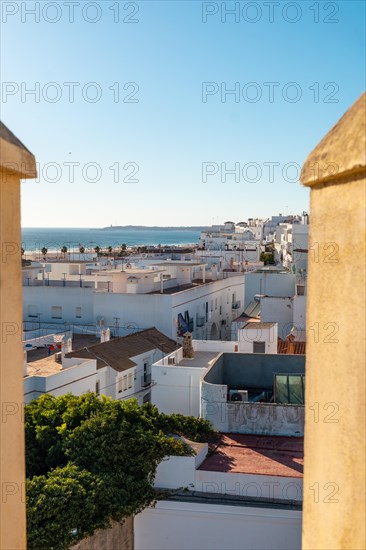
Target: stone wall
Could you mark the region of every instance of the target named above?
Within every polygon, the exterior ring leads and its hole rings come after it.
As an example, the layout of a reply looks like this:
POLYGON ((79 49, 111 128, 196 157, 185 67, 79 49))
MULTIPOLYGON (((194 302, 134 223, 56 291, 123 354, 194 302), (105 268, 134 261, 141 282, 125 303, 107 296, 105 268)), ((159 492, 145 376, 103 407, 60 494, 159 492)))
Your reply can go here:
POLYGON ((366 97, 364 93, 324 138, 306 160, 302 173, 302 183, 311 188, 307 321, 306 396, 307 409, 305 431, 303 550, 344 549, 358 550, 366 548, 365 531, 366 514, 364 497, 365 479, 365 234, 366 135, 365 131, 366 109, 366 97))
POLYGON ((101 530, 97 530, 94 535, 86 538, 70 548, 70 550, 134 550, 134 521, 132 516, 129 516, 122 524, 118 522, 112 522, 112 528, 101 530))

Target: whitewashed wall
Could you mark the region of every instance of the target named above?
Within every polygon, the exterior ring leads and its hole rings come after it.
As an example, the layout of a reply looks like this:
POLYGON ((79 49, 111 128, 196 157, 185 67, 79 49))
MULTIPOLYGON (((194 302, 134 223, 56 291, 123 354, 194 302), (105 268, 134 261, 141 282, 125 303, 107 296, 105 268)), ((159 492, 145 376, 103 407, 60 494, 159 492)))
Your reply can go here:
POLYGON ((196 314, 203 316, 205 312, 205 303, 209 302, 209 318, 205 328, 201 330, 195 328, 195 337, 204 338, 210 338, 211 324, 216 323, 219 332, 223 318, 229 325, 238 311, 231 308, 233 292, 237 301, 243 303, 244 291, 244 277, 239 275, 173 294, 123 294, 103 292, 95 292, 91 289, 76 287, 55 287, 51 286, 33 287, 23 287, 23 313, 25 321, 35 321, 28 318, 28 307, 33 304, 40 314, 41 323, 68 323, 91 324, 96 322, 97 317, 104 317, 106 325, 114 327, 115 323, 115 318, 119 318, 119 327, 130 324, 140 329, 154 326, 159 330, 172 338, 176 338, 178 314, 188 311, 191 318, 196 322, 196 314), (62 319, 52 319, 52 306, 62 306, 62 319), (76 317, 77 307, 81 307, 81 318, 76 317), (211 312, 211 302, 213 302, 213 309, 211 312))
POLYGON ((245 307, 254 299, 255 294, 265 294, 269 296, 288 297, 294 296, 295 292, 295 276, 290 273, 253 272, 245 274, 245 307))
POLYGON ((304 435, 304 406, 296 405, 281 405, 266 403, 234 402, 227 402, 227 386, 203 382, 201 389, 201 416, 212 423, 213 428, 221 432, 232 433, 286 436, 295 436, 299 437, 304 435))
POLYGON ((262 322, 278 322, 278 336, 283 339, 289 334, 293 326, 293 298, 277 297, 265 297, 261 299, 261 312, 260 316, 262 322))
POLYGON ((273 354, 277 352, 277 346, 278 328, 277 323, 270 327, 250 328, 244 328, 246 323, 247 322, 234 322, 232 325, 232 334, 238 342, 239 351, 243 353, 253 353, 253 342, 265 342, 265 353, 273 354))
POLYGON ((158 466, 154 483, 155 487, 161 489, 174 489, 183 488, 205 494, 228 495, 235 497, 250 497, 258 499, 271 499, 285 501, 292 501, 301 503, 303 499, 303 477, 292 477, 246 473, 215 471, 210 471, 198 468, 204 461, 208 449, 206 444, 197 456, 171 456, 162 461, 158 466))
POLYGON ((168 365, 161 365, 153 365, 151 370, 152 374, 153 385, 151 391, 151 402, 157 406, 159 411, 167 414, 178 413, 199 417, 200 413, 200 381, 207 369, 205 368, 168 365))
POLYGON ((135 517, 135 550, 235 550, 301 550, 301 512, 296 510, 289 510, 244 506, 176 501, 158 501, 155 508, 148 508, 135 517))
POLYGON ((96 360, 87 360, 82 363, 62 370, 52 375, 46 376, 28 376, 24 378, 24 396, 25 404, 45 393, 49 393, 56 396, 63 395, 67 393, 71 393, 75 395, 81 395, 89 391, 95 392, 97 379, 96 360))
POLYGON ((306 327, 306 306, 307 296, 294 296, 293 303, 293 325, 297 330, 299 338, 297 339, 305 341, 306 339, 305 331, 306 327))

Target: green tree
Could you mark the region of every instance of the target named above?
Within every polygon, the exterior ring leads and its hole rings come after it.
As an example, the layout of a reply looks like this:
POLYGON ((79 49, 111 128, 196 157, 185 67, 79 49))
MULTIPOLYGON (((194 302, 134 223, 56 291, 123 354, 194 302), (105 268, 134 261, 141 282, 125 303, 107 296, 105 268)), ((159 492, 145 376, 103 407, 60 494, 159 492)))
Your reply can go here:
POLYGON ((41 250, 41 252, 43 256, 44 259, 46 259, 46 257, 48 250, 46 247, 43 247, 41 250))
POLYGON ((184 435, 188 438, 203 441, 212 437, 213 432, 208 421, 180 415, 166 415, 159 413, 156 407, 148 403, 139 407, 135 399, 119 401, 89 393, 79 397, 69 394, 57 398, 47 394, 25 406, 25 425, 26 443, 28 536, 29 550, 42 548, 63 550, 100 527, 106 527, 111 519, 119 521, 131 514, 136 514, 157 498, 152 485, 157 466, 165 456, 193 454, 191 450, 179 439, 173 438, 171 434, 184 435))
POLYGON ((27 546, 29 550, 49 549, 66 550, 73 543, 93 533, 96 528, 104 528, 108 526, 108 518, 106 518, 101 504, 109 499, 108 490, 103 480, 98 476, 70 464, 62 467, 52 470, 48 476, 36 476, 27 481, 26 487, 27 499, 27 546))
POLYGON ((65 246, 64 245, 61 249, 61 251, 64 256, 64 258, 66 254, 68 250, 69 249, 65 246))
POLYGON ((264 261, 264 265, 267 265, 271 263, 274 263, 274 256, 273 252, 261 252, 260 257, 260 261, 264 261))
POLYGON ((80 246, 79 249, 80 254, 84 254, 85 252, 85 248, 84 246, 80 246))
POLYGON ((111 254, 113 250, 113 247, 112 246, 108 246, 108 253, 111 254))
POLYGON ((94 252, 95 251, 98 256, 100 252, 100 248, 99 246, 95 246, 94 248, 94 252))

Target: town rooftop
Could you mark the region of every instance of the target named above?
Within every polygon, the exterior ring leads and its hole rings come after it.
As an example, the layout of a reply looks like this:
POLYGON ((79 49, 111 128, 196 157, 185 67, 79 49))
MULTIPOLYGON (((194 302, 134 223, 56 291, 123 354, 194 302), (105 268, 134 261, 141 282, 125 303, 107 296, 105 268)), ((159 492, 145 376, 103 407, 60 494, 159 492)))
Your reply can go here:
POLYGON ((227 434, 223 434, 213 453, 204 460, 198 469, 207 471, 250 474, 299 478, 303 477, 304 454, 302 437, 267 436, 259 435, 227 434))

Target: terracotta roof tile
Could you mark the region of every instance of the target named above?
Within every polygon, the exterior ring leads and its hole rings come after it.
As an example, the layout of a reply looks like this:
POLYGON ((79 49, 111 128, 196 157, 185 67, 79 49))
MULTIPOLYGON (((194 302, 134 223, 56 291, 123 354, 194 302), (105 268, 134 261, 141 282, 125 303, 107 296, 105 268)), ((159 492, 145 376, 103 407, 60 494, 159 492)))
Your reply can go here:
POLYGON ((276 436, 267 436, 235 434, 223 434, 220 442, 213 454, 206 458, 199 468, 199 470, 222 472, 254 474, 299 478, 303 477, 303 461, 304 457, 303 438, 276 436))

